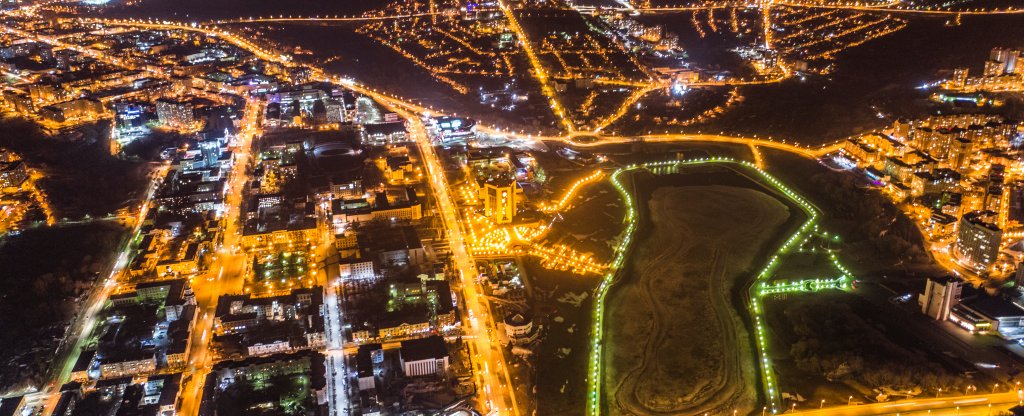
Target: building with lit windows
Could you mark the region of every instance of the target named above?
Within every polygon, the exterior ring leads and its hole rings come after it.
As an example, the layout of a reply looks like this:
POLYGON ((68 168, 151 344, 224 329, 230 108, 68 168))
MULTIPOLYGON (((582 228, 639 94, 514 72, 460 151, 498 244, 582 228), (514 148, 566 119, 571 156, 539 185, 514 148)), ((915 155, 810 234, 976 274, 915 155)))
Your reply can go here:
POLYGON ((100 101, 89 97, 84 98, 80 98, 45 106, 39 109, 39 115, 44 119, 56 123, 62 123, 70 121, 79 121, 93 118, 101 115, 105 113, 104 106, 100 101))
POLYGON ((193 105, 189 102, 163 98, 156 100, 156 110, 158 119, 161 125, 167 126, 173 128, 190 128, 194 126, 196 121, 193 105))
POLYGON ((261 206, 259 199, 252 198, 247 203, 246 220, 242 233, 242 247, 246 249, 263 248, 279 245, 315 243, 319 239, 320 231, 317 225, 315 214, 315 205, 304 200, 286 200, 267 206, 261 206))
POLYGON ((357 257, 339 259, 338 270, 338 276, 343 280, 353 280, 372 279, 376 277, 376 273, 374 263, 371 259, 365 259, 357 257))
POLYGON ((360 251, 360 259, 374 259, 383 267, 403 266, 407 265, 414 266, 428 263, 427 254, 416 228, 412 226, 403 226, 393 227, 386 224, 362 228, 357 238, 360 251))
POLYGON ((324 345, 324 324, 323 289, 319 286, 296 289, 285 295, 266 297, 253 297, 249 295, 226 295, 219 298, 214 319, 214 334, 218 336, 214 341, 231 338, 244 348, 249 356, 263 355, 308 348, 318 348, 324 345))
POLYGON ((29 177, 29 172, 25 164, 21 160, 9 162, 0 162, 0 192, 17 191, 29 177))
POLYGON ((514 313, 506 317, 503 322, 506 334, 512 344, 519 345, 530 344, 538 338, 539 334, 539 330, 534 324, 532 319, 520 313, 514 313))
POLYGON ((123 377, 150 373, 156 370, 156 356, 153 350, 139 350, 116 357, 102 358, 99 361, 100 377, 104 379, 123 377))
POLYGON ((356 358, 356 369, 358 380, 359 391, 372 390, 376 388, 376 379, 379 374, 383 373, 384 352, 381 344, 363 344, 358 347, 356 358))
POLYGON ((973 211, 963 215, 958 225, 955 253, 959 261, 967 264, 977 269, 985 269, 996 261, 1002 237, 1002 231, 997 224, 997 214, 992 211, 973 211))
POLYGON ((145 108, 142 104, 130 102, 119 102, 114 105, 115 123, 117 130, 119 136, 133 136, 145 133, 147 129, 145 125, 146 120, 145 113, 145 108))
POLYGON ((1024 305, 1020 304, 1018 300, 997 293, 993 294, 978 290, 973 296, 967 296, 950 310, 949 319, 971 333, 978 334, 993 334, 1011 340, 1024 338, 1024 305))
POLYGON ((435 129, 443 142, 448 142, 457 139, 470 137, 475 135, 476 124, 475 120, 466 118, 443 116, 431 119, 430 126, 435 129))
POLYGON ((483 193, 485 215, 493 219, 498 224, 502 224, 511 223, 516 213, 516 197, 517 183, 514 181, 506 182, 488 182, 484 184, 483 193))
POLYGON ((391 221, 400 220, 405 221, 422 219, 422 206, 414 188, 409 187, 397 192, 376 192, 370 201, 366 198, 338 199, 333 200, 331 205, 332 221, 336 227, 346 224, 367 222, 377 220, 391 221))

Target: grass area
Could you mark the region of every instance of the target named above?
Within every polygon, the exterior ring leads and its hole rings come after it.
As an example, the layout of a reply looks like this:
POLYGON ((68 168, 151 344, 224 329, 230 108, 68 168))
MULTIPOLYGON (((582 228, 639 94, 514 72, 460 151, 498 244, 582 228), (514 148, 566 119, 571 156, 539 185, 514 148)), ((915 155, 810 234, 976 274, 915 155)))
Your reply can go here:
POLYGON ((311 383, 308 374, 282 374, 256 378, 246 381, 235 382, 221 392, 216 401, 218 413, 223 414, 297 415, 305 415, 316 409, 316 403, 314 395, 310 389, 311 383))
POLYGON ((609 293, 604 389, 609 414, 630 414, 726 412, 732 409, 753 409, 757 402, 757 369, 741 302, 736 302, 758 261, 792 217, 801 217, 773 195, 768 194, 747 179, 719 168, 694 168, 686 173, 653 177, 641 173, 633 182, 640 191, 635 194, 640 206, 640 216, 645 224, 637 235, 637 246, 620 282, 609 293))
POLYGON ((312 287, 314 281, 310 278, 307 260, 307 251, 287 251, 264 254, 257 254, 253 256, 252 274, 251 278, 245 282, 245 292, 257 295, 269 293, 283 293, 299 287, 312 287))
MULTIPOLYGON (((794 234, 779 232, 768 236, 776 244, 766 243, 753 257, 771 258, 768 264, 749 273, 747 282, 768 282, 781 271, 797 274, 812 274, 830 269, 818 256, 818 251, 840 275, 827 281, 778 285, 755 291, 744 284, 729 294, 728 301, 743 325, 761 335, 767 332, 760 299, 766 293, 814 291, 835 287, 844 288, 849 286, 850 273, 828 253, 842 247, 828 234, 819 230, 818 221, 820 217, 815 207, 779 180, 748 165, 734 165, 736 158, 741 160, 749 157, 749 152, 736 146, 723 146, 712 150, 702 149, 698 143, 688 144, 686 149, 654 145, 641 145, 639 155, 636 146, 603 149, 619 163, 644 164, 642 169, 629 167, 612 174, 611 179, 621 198, 625 198, 626 232, 617 236, 614 246, 613 271, 605 276, 593 294, 602 301, 594 302, 590 320, 598 325, 591 328, 587 375, 588 381, 584 396, 587 403, 582 412, 588 414, 608 412, 614 393, 606 392, 608 376, 602 375, 609 363, 602 347, 609 338, 601 334, 613 325, 604 325, 606 294, 624 276, 614 270, 622 269, 632 248, 631 243, 638 227, 651 227, 642 220, 647 209, 635 207, 638 201, 646 201, 658 186, 656 181, 637 180, 636 175, 677 176, 685 167, 688 180, 674 186, 726 186, 769 193, 788 207, 791 213, 798 212, 803 215, 790 215, 779 229, 800 230, 794 234), (645 153, 654 153, 656 148, 657 153, 693 157, 679 165, 671 162, 671 157, 661 157, 668 162, 646 164, 641 156, 645 153), (702 158, 725 151, 724 157, 702 158), (797 254, 809 252, 814 255, 803 259, 797 254), (621 155, 628 148, 633 151, 633 155, 621 155)), ((754 390, 759 384, 763 391, 754 391, 749 402, 743 406, 747 409, 756 409, 758 396, 766 395, 772 408, 780 409, 778 379, 784 373, 776 370, 765 337, 746 337, 747 355, 753 363, 751 373, 759 372, 760 376, 750 376, 745 383, 754 390), (759 367, 753 357, 764 358, 764 364, 759 367)), ((549 381, 548 385, 557 385, 561 395, 579 390, 568 379, 560 385, 549 381)), ((727 412, 739 403, 719 398, 719 407, 707 410, 727 412)), ((668 402, 652 403, 663 407, 684 402, 673 396, 668 402)), ((572 407, 556 409, 562 413, 577 414, 572 407)), ((579 400, 570 396, 558 405, 567 405, 579 400)), ((646 321, 641 317, 625 321, 631 324, 646 321)), ((662 390, 677 394, 678 390, 658 385, 662 390)), ((539 384, 545 383, 544 375, 538 374, 539 384)), ((662 409, 650 409, 642 413, 655 413, 662 409)), ((700 329, 685 328, 692 332, 701 333, 700 329)), ((614 313, 626 308, 612 308, 614 313)), ((544 400, 544 389, 538 398, 544 400)))
POLYGON ((843 275, 843 271, 838 267, 836 254, 840 254, 841 243, 832 236, 812 234, 806 236, 794 250, 780 255, 777 268, 769 280, 773 282, 779 282, 820 279, 833 279, 843 275))
POLYGON ((55 348, 64 334, 65 327, 100 275, 109 272, 117 246, 127 234, 127 229, 106 222, 84 225, 26 230, 21 235, 0 239, 0 286, 5 288, 0 295, 0 334, 0 391, 15 387, 40 384, 52 361, 55 348))

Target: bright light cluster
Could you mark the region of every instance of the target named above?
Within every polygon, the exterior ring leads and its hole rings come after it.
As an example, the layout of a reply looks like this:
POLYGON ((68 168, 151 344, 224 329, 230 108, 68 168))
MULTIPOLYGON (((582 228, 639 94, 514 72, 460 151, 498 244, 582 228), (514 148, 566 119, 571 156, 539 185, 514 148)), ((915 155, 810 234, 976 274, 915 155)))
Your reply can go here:
POLYGON ((561 211, 573 197, 578 190, 584 185, 592 183, 604 177, 604 172, 597 170, 591 174, 574 182, 559 201, 553 205, 549 204, 545 204, 540 207, 541 212, 550 213, 561 211))
POLYGON ((577 274, 582 274, 591 273, 600 274, 606 270, 608 266, 597 263, 590 255, 585 254, 581 254, 569 247, 561 244, 555 244, 549 247, 538 245, 533 246, 530 250, 529 254, 540 258, 541 265, 545 268, 559 270, 567 270, 577 274))

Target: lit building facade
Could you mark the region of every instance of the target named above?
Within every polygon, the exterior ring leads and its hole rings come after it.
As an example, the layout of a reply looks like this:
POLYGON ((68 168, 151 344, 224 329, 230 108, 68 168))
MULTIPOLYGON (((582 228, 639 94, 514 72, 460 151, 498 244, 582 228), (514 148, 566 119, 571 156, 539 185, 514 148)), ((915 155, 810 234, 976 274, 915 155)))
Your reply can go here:
POLYGON ((18 190, 24 182, 28 179, 29 175, 28 169, 22 161, 15 161, 11 162, 0 162, 0 190, 4 191, 11 190, 18 190))
POLYGON ((1002 231, 997 225, 997 214, 992 211, 973 211, 964 215, 959 222, 957 236, 955 254, 960 261, 968 264, 978 269, 984 269, 996 261, 1002 237, 1002 231))
POLYGON ((935 279, 928 278, 925 290, 919 297, 918 302, 921 307, 921 312, 933 319, 938 320, 945 320, 949 318, 950 311, 960 300, 962 292, 963 281, 959 279, 951 277, 935 279))
POLYGON ((511 223, 516 212, 516 181, 511 181, 507 184, 487 182, 484 186, 484 206, 486 215, 499 224, 511 223))
POLYGON ((156 101, 156 110, 158 119, 160 124, 174 128, 188 128, 194 125, 196 121, 193 106, 189 103, 164 98, 156 101))

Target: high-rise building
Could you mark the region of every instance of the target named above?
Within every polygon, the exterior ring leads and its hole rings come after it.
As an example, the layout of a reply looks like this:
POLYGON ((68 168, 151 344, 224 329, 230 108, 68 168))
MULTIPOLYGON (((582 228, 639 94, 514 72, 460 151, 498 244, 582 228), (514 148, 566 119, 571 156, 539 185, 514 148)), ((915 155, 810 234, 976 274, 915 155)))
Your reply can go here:
POLYGON ((194 125, 196 121, 193 107, 191 103, 164 98, 156 100, 156 109, 159 122, 163 125, 175 128, 188 128, 194 125))
POLYGON ((996 261, 1001 241, 1002 231, 997 224, 997 212, 985 210, 986 211, 973 211, 963 215, 958 226, 955 254, 960 261, 968 264, 977 269, 984 269, 996 261))
POLYGON ((997 75, 1013 73, 1015 70, 1017 65, 1017 61, 1020 55, 1021 51, 1016 49, 998 47, 992 49, 990 55, 990 60, 1002 63, 1003 64, 1002 69, 1004 71, 997 75))
POLYGON ((1014 73, 1018 65, 1018 60, 1020 57, 1020 51, 1016 50, 1011 50, 1007 55, 1006 61, 1006 66, 1004 70, 1006 74, 1010 74, 1014 73))
POLYGON ((212 168, 218 165, 219 160, 221 153, 221 148, 220 143, 216 138, 211 140, 203 140, 198 143, 202 154, 205 167, 212 168))
POLYGON ((988 77, 993 77, 1001 75, 1004 73, 1006 66, 1006 62, 997 61, 993 60, 985 61, 983 72, 983 76, 988 77))
POLYGON ((990 52, 990 61, 1005 62, 1007 61, 1007 57, 1011 50, 1006 48, 998 47, 994 47, 990 52))
POLYGON ((948 319, 951 308, 957 304, 961 299, 963 280, 953 277, 933 278, 927 280, 926 287, 923 293, 919 295, 918 302, 921 308, 922 313, 936 320, 944 320, 948 319))
POLYGON ((1007 222, 1012 225, 1013 224, 1019 225, 1024 223, 1024 181, 1017 181, 1009 184, 1004 192, 1008 193, 1008 197, 1006 206, 1007 216, 1007 222))
POLYGON ((19 160, 8 162, 0 162, 0 192, 7 190, 14 190, 21 187, 21 185, 29 178, 29 171, 23 162, 19 160))
POLYGON ((499 224, 507 223, 511 223, 516 212, 516 190, 517 184, 513 179, 507 182, 487 182, 484 186, 485 195, 484 200, 485 214, 499 224))
POLYGON ((969 69, 967 68, 956 68, 953 72, 952 80, 954 85, 958 87, 962 87, 966 85, 966 82, 968 77, 969 69))
POLYGON ((970 139, 962 138, 957 138, 951 143, 948 158, 948 163, 953 170, 959 172, 967 166, 974 147, 973 143, 970 139))

